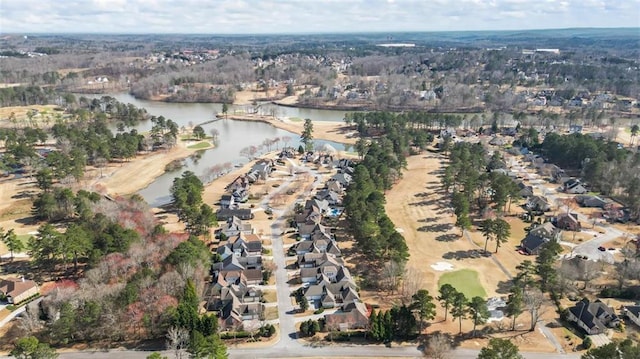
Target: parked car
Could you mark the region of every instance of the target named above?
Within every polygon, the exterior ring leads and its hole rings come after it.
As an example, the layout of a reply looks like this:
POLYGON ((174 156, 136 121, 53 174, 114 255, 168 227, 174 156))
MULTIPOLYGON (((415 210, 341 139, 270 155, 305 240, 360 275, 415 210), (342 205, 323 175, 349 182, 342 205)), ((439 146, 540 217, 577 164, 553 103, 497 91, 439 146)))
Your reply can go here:
POLYGON ((602 246, 599 246, 598 249, 600 251, 606 251, 606 248, 602 246))

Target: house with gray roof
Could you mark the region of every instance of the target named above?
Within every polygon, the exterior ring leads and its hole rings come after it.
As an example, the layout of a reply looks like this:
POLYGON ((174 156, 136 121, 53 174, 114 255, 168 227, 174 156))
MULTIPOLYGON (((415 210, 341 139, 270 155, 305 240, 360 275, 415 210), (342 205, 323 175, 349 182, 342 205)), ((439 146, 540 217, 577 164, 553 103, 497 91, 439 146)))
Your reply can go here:
POLYGON ((248 221, 244 221, 239 218, 235 216, 230 217, 222 226, 219 232, 224 234, 228 238, 241 234, 252 234, 255 232, 252 226, 248 221))
POLYGON ((325 315, 325 326, 330 330, 347 331, 357 329, 363 329, 368 327, 370 312, 365 304, 358 300, 356 300, 342 305, 339 310, 331 314, 325 315))
POLYGON ((640 327, 640 305, 625 305, 627 306, 623 306, 622 311, 623 315, 625 316, 632 322, 637 326, 640 327))
POLYGON ((581 196, 576 196, 576 201, 581 207, 596 208, 603 208, 607 205, 607 201, 598 196, 592 195, 579 195, 581 196))
POLYGON ((559 229, 554 226, 550 221, 545 223, 537 226, 529 231, 529 232, 526 236, 521 242, 520 246, 522 250, 529 254, 538 254, 543 245, 547 243, 552 240, 559 240, 561 233, 559 229))
POLYGON ((609 307, 599 300, 592 302, 585 299, 581 301, 577 302, 575 306, 568 308, 567 320, 574 323, 589 335, 601 334, 606 332, 608 328, 615 328, 620 323, 620 319, 615 313, 613 309, 609 307))
POLYGON ((308 253, 301 255, 299 255, 296 263, 299 268, 313 268, 322 267, 326 265, 331 265, 340 266, 344 265, 344 261, 340 258, 333 255, 334 254, 324 253, 308 253))

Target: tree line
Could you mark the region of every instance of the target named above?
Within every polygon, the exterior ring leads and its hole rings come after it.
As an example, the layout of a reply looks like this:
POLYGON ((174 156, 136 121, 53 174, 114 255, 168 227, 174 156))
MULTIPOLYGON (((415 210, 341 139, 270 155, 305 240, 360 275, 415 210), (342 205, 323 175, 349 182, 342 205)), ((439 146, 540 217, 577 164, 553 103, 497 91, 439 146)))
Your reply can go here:
POLYGON ((519 189, 515 182, 505 174, 490 170, 504 167, 504 162, 498 152, 494 152, 489 158, 484 147, 481 143, 458 142, 452 146, 442 146, 443 151, 448 151, 449 162, 445 168, 441 180, 444 190, 451 193, 453 210, 456 216, 456 226, 460 228, 462 232, 472 227, 470 214, 474 209, 481 215, 488 219, 481 226, 487 242, 492 238, 496 240, 496 250, 508 239, 510 231, 510 225, 500 217, 508 211, 511 203, 519 198, 519 189), (499 218, 493 219, 493 211, 499 218))
POLYGON ((617 142, 607 141, 576 133, 566 136, 551 133, 546 136, 541 147, 543 155, 551 162, 567 170, 579 170, 583 178, 594 190, 620 199, 627 204, 631 211, 632 218, 640 219, 640 152, 632 152, 619 146, 617 142))

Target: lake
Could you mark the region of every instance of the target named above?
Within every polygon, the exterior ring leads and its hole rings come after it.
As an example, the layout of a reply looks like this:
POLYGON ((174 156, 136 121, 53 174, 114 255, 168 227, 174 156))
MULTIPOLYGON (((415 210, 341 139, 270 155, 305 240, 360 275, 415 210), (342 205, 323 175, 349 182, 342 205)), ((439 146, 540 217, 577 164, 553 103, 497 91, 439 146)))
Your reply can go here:
MULTIPOLYGON (((208 135, 214 127, 219 133, 218 147, 209 150, 205 150, 201 158, 197 160, 189 158, 185 160, 185 165, 181 170, 165 174, 159 177, 147 187, 137 192, 152 206, 159 206, 170 202, 169 190, 174 178, 188 170, 203 178, 208 169, 218 164, 230 163, 237 164, 245 163, 249 160, 241 155, 239 151, 248 146, 260 146, 265 139, 272 139, 278 137, 290 137, 289 146, 297 147, 299 143, 299 135, 277 128, 265 123, 228 120, 223 119, 202 126, 208 135)), ((180 126, 188 126, 208 121, 214 118, 215 114, 221 112, 222 104, 204 103, 171 103, 139 100, 128 94, 116 94, 111 96, 124 103, 130 103, 138 107, 145 108, 149 114, 157 116, 161 115, 176 122, 180 126)), ((268 104, 260 107, 265 111, 270 111, 269 106, 278 106, 278 116, 310 118, 314 121, 342 121, 345 111, 336 111, 292 108, 268 104)), ((328 144, 340 151, 345 149, 344 144, 316 139, 314 143, 318 145, 328 144)), ((151 129, 151 121, 144 121, 135 128, 140 132, 145 132, 151 129)), ((242 106, 230 106, 230 113, 236 108, 242 109, 242 106)), ((90 98, 100 97, 103 95, 81 95, 90 98)), ((284 143, 280 142, 277 146, 282 147, 284 143)), ((112 129, 115 133, 115 124, 112 129)))

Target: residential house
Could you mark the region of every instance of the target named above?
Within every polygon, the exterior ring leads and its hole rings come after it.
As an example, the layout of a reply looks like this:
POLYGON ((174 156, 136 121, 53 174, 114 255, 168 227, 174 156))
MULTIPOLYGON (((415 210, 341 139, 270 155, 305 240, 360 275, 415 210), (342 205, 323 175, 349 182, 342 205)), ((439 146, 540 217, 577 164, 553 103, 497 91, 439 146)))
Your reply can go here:
POLYGON ((341 256, 341 252, 334 240, 325 238, 311 238, 313 239, 300 241, 293 246, 296 255, 303 255, 307 253, 327 253, 331 254, 335 256, 341 256))
POLYGON ((329 202, 326 200, 310 199, 305 202, 304 210, 312 210, 319 213, 323 215, 329 212, 331 208, 329 202))
POLYGON ((551 205, 550 204, 545 197, 539 196, 533 196, 528 198, 527 202, 525 203, 525 207, 530 210, 535 211, 545 212, 550 210, 551 209, 551 205))
POLYGON ((262 253, 262 243, 260 237, 255 234, 240 234, 230 237, 226 243, 218 246, 217 251, 221 256, 222 260, 224 260, 230 255, 234 255, 238 257, 259 257, 262 253))
POLYGON ((365 329, 369 323, 369 317, 371 313, 365 304, 358 300, 345 304, 343 304, 339 310, 331 314, 325 315, 325 326, 330 330, 346 331, 356 329, 365 329))
POLYGON ((555 225, 559 228, 564 230, 577 231, 581 231, 581 224, 578 218, 578 214, 574 213, 561 213, 556 217, 556 221, 555 225))
POLYGON ((592 302, 585 299, 578 302, 575 306, 568 308, 568 313, 567 320, 574 323, 589 335, 601 334, 606 332, 607 328, 614 328, 620 323, 620 319, 615 313, 613 309, 609 307, 599 300, 592 302))
POLYGON ((530 230, 526 236, 521 242, 520 246, 522 250, 529 254, 536 254, 541 250, 542 246, 552 240, 559 240, 561 232, 550 222, 546 222, 530 230))
POLYGON ((259 180, 266 180, 274 169, 272 160, 263 160, 259 160, 255 165, 253 165, 247 174, 247 179, 249 183, 253 183, 259 180))
POLYGON ((241 209, 221 208, 216 213, 216 217, 218 221, 226 221, 233 217, 236 217, 242 220, 249 220, 254 218, 254 214, 252 213, 251 209, 241 209))
POLYGON ((302 283, 308 283, 315 284, 323 281, 324 280, 330 283, 336 283, 348 281, 353 281, 353 280, 347 268, 343 266, 326 265, 322 267, 308 268, 302 268, 300 272, 300 276, 302 283))
POLYGON ((209 287, 209 295, 219 295, 223 287, 224 288, 233 285, 247 286, 248 285, 246 277, 242 271, 229 271, 225 272, 218 272, 213 276, 213 280, 209 287))
POLYGON ((221 196, 220 205, 223 208, 234 208, 236 207, 235 202, 235 197, 231 196, 233 195, 226 194, 221 196))
POLYGON ((233 192, 237 190, 241 190, 248 191, 250 184, 246 176, 243 175, 236 178, 228 185, 227 185, 225 189, 231 192, 233 192))
POLYGON ((243 271, 251 269, 262 270, 262 256, 235 256, 233 252, 229 252, 229 246, 222 246, 218 249, 225 254, 225 258, 221 262, 215 263, 212 266, 214 273, 222 273, 230 271, 243 271))
POLYGON ((330 178, 328 182, 335 181, 339 183, 342 188, 347 188, 352 181, 352 177, 350 174, 346 173, 338 173, 336 174, 330 178))
POLYGON ((235 203, 246 203, 249 198, 249 194, 248 190, 244 189, 236 189, 232 191, 232 196, 235 203))
POLYGON ((301 224, 298 224, 298 234, 302 239, 307 240, 311 238, 315 234, 320 233, 322 236, 330 239, 333 238, 331 234, 329 229, 325 226, 321 224, 317 223, 305 223, 301 224))
POLYGON ((634 305, 632 306, 623 306, 622 313, 632 322, 636 325, 640 327, 640 305, 634 305))
POLYGON ((583 194, 588 192, 588 190, 581 184, 579 180, 575 179, 571 179, 563 183, 564 190, 566 193, 575 194, 583 194))
POLYGON ((334 255, 324 252, 326 253, 306 253, 302 255, 299 255, 296 263, 299 268, 320 268, 328 265, 339 266, 345 265, 342 259, 334 255))
POLYGON ((316 307, 333 308, 342 304, 351 302, 359 299, 355 284, 349 280, 336 283, 332 283, 328 281, 324 280, 319 283, 310 285, 303 290, 305 296, 310 303, 314 303, 316 307))
POLYGON ((583 207, 596 208, 603 208, 607 205, 607 201, 598 196, 588 195, 582 195, 580 196, 576 196, 576 201, 579 205, 583 207))
POLYGON ((340 195, 343 194, 344 190, 344 188, 340 182, 336 181, 328 181, 325 186, 327 190, 340 194, 340 195))
POLYGON ((323 217, 321 213, 315 209, 311 209, 303 210, 302 212, 295 215, 294 218, 295 227, 299 229, 304 226, 311 226, 312 229, 316 224, 321 224, 323 217))
POLYGON ((489 142, 490 145, 497 146, 503 146, 506 144, 506 140, 504 138, 500 137, 494 136, 489 142))
POLYGON ((317 192, 315 196, 314 195, 315 200, 321 201, 325 201, 327 202, 329 206, 333 206, 341 204, 341 201, 340 194, 334 191, 327 189, 321 189, 321 190, 317 192))
POLYGON ((519 189, 520 189, 519 194, 522 198, 528 198, 533 196, 533 187, 525 184, 523 181, 520 180, 515 183, 517 184, 519 189))
POLYGON ((236 331, 241 330, 243 322, 260 319, 264 311, 264 305, 261 303, 243 303, 236 297, 231 295, 226 299, 215 302, 211 309, 211 310, 216 312, 219 319, 219 325, 222 330, 232 330, 236 331))
POLYGON ((37 295, 39 292, 39 288, 36 282, 32 280, 28 280, 23 277, 21 278, 12 278, 0 280, 0 297, 4 297, 9 304, 18 304, 33 296, 37 295))
POLYGON ((242 220, 235 216, 233 216, 227 220, 220 230, 220 233, 223 233, 227 238, 235 236, 239 234, 253 234, 254 230, 251 223, 242 220))

